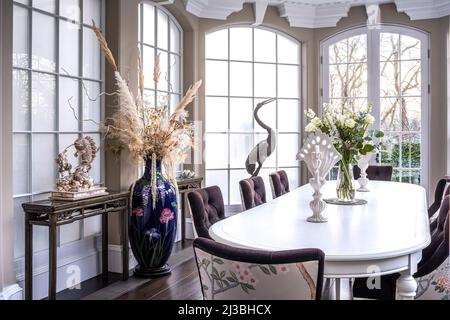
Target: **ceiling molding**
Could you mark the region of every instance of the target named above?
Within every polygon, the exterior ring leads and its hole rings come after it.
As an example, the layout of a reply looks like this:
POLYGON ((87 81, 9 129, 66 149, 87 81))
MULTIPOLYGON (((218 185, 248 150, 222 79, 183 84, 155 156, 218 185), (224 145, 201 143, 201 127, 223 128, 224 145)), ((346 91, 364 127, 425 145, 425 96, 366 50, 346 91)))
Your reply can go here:
POLYGON ((241 11, 246 0, 189 0, 185 0, 186 6, 186 10, 191 13, 201 18, 206 18, 222 20, 226 20, 228 16, 235 12, 241 11))
POLYGON ((417 20, 438 18, 450 15, 450 1, 446 0, 395 0, 395 3, 399 12, 403 12, 407 14, 412 20, 417 20))
MULTIPOLYGON (((255 25, 262 24, 268 6, 273 6, 277 7, 281 16, 287 19, 291 27, 315 28, 330 27, 335 27, 342 18, 347 17, 351 7, 377 5, 388 3, 395 3, 398 11, 406 13, 412 20, 429 19, 438 18, 450 15, 450 0, 184 0, 187 11, 201 18, 208 18, 213 19, 226 20, 232 13, 241 11, 245 2, 253 5, 255 16, 255 25)), ((171 2, 174 0, 167 0, 166 1, 171 2)))

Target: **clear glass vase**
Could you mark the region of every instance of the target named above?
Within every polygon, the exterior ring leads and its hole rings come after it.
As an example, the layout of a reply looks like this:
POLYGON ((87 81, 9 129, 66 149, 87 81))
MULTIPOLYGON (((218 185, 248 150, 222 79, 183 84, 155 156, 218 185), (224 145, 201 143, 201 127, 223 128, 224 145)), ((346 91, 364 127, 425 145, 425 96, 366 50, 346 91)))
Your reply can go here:
POLYGON ((356 192, 355 183, 353 173, 353 168, 351 164, 342 160, 339 164, 339 170, 337 180, 337 197, 339 201, 346 202, 350 202, 354 201, 356 192))

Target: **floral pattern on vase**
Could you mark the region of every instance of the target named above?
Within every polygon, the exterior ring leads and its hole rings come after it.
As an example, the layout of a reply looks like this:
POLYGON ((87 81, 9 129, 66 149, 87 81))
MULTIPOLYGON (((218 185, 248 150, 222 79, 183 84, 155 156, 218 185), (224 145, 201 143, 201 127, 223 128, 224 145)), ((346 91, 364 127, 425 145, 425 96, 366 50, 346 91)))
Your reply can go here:
POLYGON ((144 176, 135 183, 132 189, 131 214, 129 217, 129 235, 130 243, 134 256, 138 263, 134 273, 138 276, 160 276, 170 272, 170 267, 166 264, 171 254, 176 235, 177 227, 177 190, 175 185, 165 179, 161 171, 161 161, 157 161, 156 166, 156 202, 153 201, 152 188, 152 161, 147 161, 144 176))

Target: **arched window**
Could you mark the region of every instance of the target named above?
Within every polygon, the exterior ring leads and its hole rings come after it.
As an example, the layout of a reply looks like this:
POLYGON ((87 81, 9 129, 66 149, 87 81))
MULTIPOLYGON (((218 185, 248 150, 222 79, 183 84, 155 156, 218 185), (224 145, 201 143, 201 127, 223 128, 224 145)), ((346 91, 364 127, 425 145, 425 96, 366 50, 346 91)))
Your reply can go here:
POLYGON ((373 114, 377 119, 375 127, 382 130, 386 133, 385 143, 379 160, 394 167, 393 180, 428 186, 428 124, 429 88, 428 70, 429 62, 428 52, 430 39, 426 33, 406 27, 381 25, 379 29, 371 29, 364 27, 350 30, 327 39, 321 43, 322 79, 322 101, 337 105, 345 104, 355 109, 373 104, 373 114))
POLYGON ((301 46, 299 42, 274 30, 246 26, 222 29, 206 35, 206 95, 205 126, 206 132, 205 151, 206 185, 219 185, 223 191, 225 202, 231 205, 240 203, 239 180, 250 177, 245 169, 245 161, 252 148, 261 141, 267 138, 267 132, 254 121, 253 112, 256 104, 269 98, 276 98, 276 102, 265 106, 260 113, 261 120, 277 132, 278 147, 273 155, 265 162, 260 174, 265 179, 269 198, 271 193, 268 175, 278 169, 286 170, 291 180, 292 187, 298 186, 300 172, 296 154, 299 150, 301 126, 301 86, 300 82, 301 76, 300 64, 301 46))
POLYGON ((139 41, 139 45, 141 50, 144 70, 145 74, 145 91, 147 100, 158 104, 165 103, 167 98, 171 110, 173 110, 180 100, 182 92, 182 29, 176 20, 166 9, 151 2, 143 1, 140 6, 139 41), (157 86, 153 79, 153 71, 155 59, 158 54, 160 55, 161 78, 157 86))

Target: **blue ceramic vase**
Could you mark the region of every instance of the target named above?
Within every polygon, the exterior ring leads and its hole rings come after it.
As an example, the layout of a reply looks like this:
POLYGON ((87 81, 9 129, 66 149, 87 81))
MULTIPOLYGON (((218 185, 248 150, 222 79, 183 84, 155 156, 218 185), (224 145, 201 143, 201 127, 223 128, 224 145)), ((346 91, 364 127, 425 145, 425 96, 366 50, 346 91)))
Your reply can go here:
POLYGON ((135 183, 132 187, 132 197, 130 214, 129 219, 129 237, 131 248, 138 265, 134 272, 136 276, 143 277, 156 277, 165 275, 171 272, 171 269, 167 262, 171 254, 176 235, 177 227, 177 194, 176 187, 163 176, 161 170, 161 161, 156 161, 156 192, 155 201, 153 201, 152 188, 152 160, 147 160, 144 176, 135 183))

